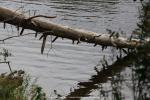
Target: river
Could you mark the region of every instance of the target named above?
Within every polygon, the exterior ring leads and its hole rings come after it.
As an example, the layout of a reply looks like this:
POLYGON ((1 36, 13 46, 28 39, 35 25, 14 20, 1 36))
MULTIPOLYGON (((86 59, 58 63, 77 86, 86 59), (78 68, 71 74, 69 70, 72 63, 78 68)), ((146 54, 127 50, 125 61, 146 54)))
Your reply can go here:
MULTIPOLYGON (((37 78, 37 83, 45 90, 48 95, 53 94, 53 91, 56 90, 62 95, 66 95, 70 92, 70 88, 77 88, 77 83, 88 80, 91 76, 95 74, 94 66, 95 66, 102 60, 104 55, 108 59, 110 64, 114 61, 110 59, 114 57, 112 57, 112 49, 109 48, 102 52, 101 48, 100 46, 94 47, 90 44, 84 43, 77 45, 72 43, 72 41, 65 39, 58 39, 54 44, 53 42, 51 50, 51 43, 47 42, 45 51, 43 55, 40 54, 41 43, 38 39, 31 35, 18 38, 14 38, 6 41, 5 44, 1 44, 1 47, 6 47, 13 55, 7 60, 11 60, 11 65, 13 70, 22 69, 26 71, 32 78, 37 78)), ((18 11, 20 12, 27 11, 25 14, 29 16, 33 16, 36 10, 36 14, 40 14, 53 16, 57 16, 55 19, 47 20, 55 23, 66 25, 72 27, 79 28, 96 32, 101 33, 107 33, 106 29, 110 29, 115 31, 124 32, 123 36, 129 36, 136 27, 136 23, 138 22, 139 10, 139 2, 134 2, 131 0, 21 0, 0 0, 0 6, 15 10, 22 6, 18 11), (30 14, 28 13, 30 9, 30 14)), ((0 40, 8 36, 14 35, 18 34, 16 28, 9 25, 7 25, 5 31, 3 28, 3 24, 0 25, 1 35, 0 40)), ((5 72, 9 70, 7 65, 1 64, 0 67, 0 72, 5 72)), ((26 30, 25 32, 27 33, 32 31, 26 30)), ((40 19, 44 20, 48 21, 45 19, 40 19)))

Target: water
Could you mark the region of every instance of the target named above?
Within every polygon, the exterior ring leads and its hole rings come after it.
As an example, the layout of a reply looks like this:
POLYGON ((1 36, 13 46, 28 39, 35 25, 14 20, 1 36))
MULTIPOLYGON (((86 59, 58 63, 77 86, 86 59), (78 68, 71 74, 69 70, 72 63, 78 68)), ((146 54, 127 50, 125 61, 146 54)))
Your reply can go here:
MULTIPOLYGON (((111 63, 110 57, 112 56, 112 52, 110 48, 102 52, 100 46, 94 47, 90 44, 82 43, 78 45, 72 45, 72 41, 66 39, 62 40, 63 39, 59 39, 52 45, 54 49, 50 49, 51 45, 50 42, 46 44, 46 49, 44 55, 40 55, 41 42, 38 38, 34 38, 31 34, 30 36, 26 36, 9 40, 5 44, 1 44, 1 46, 6 48, 14 55, 8 59, 12 62, 11 63, 12 69, 23 69, 29 73, 33 78, 38 78, 37 83, 41 85, 48 94, 52 94, 53 90, 57 90, 61 94, 66 95, 70 92, 70 88, 77 87, 77 83, 83 81, 87 81, 91 76, 95 74, 94 66, 96 66, 103 57, 105 55, 110 62, 111 63)), ((25 7, 19 11, 26 11, 30 10, 30 15, 28 11, 25 15, 32 16, 35 10, 37 11, 37 14, 50 15, 52 16, 56 14, 57 18, 49 20, 57 23, 67 25, 71 27, 79 28, 88 30, 100 33, 106 33, 106 29, 111 29, 117 31, 122 31, 124 32, 123 36, 129 36, 132 31, 136 28, 136 24, 138 21, 138 16, 139 16, 138 12, 139 2, 134 3, 132 0, 21 0, 0 0, 0 6, 9 8, 15 10, 21 6, 25 7)), ((14 26, 12 29, 11 26, 7 24, 7 29, 4 30, 2 25, 2 23, 0 27, 1 33, 1 39, 11 35, 15 35, 18 34, 14 26)), ((0 65, 1 72, 8 71, 8 67, 4 65, 0 65)), ((27 30, 26 33, 31 32, 27 30)), ((46 20, 45 18, 41 20, 46 20)))

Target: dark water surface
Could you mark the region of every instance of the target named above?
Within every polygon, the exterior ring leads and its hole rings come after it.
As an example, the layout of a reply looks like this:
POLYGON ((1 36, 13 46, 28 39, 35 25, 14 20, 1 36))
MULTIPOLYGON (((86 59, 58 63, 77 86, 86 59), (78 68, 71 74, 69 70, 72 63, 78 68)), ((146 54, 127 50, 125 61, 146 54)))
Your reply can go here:
MULTIPOLYGON (((41 41, 35 38, 31 35, 32 36, 25 36, 20 38, 16 38, 6 41, 6 43, 1 45, 9 50, 14 55, 10 58, 12 69, 23 69, 27 71, 32 77, 38 78, 37 82, 41 85, 48 94, 52 94, 54 89, 58 91, 61 94, 66 95, 70 92, 70 88, 77 87, 76 83, 83 81, 87 81, 91 76, 95 74, 94 66, 96 66, 103 57, 105 55, 107 59, 111 62, 112 52, 110 48, 102 52, 100 46, 94 47, 90 44, 82 43, 78 45, 72 45, 70 40, 65 40, 59 39, 52 45, 54 49, 50 49, 51 45, 50 43, 47 43, 46 48, 44 55, 40 54, 41 41)), ((124 31, 123 36, 129 36, 132 31, 136 28, 136 23, 138 22, 139 2, 134 3, 132 0, 21 0, 0 0, 0 6, 9 8, 15 10, 22 6, 25 8, 18 10, 21 11, 26 11, 30 10, 30 15, 28 11, 24 14, 32 16, 35 10, 37 11, 37 14, 50 15, 56 15, 58 18, 51 19, 54 23, 63 24, 72 27, 84 29, 100 33, 105 33, 107 29, 111 29, 117 31, 124 31)), ((2 24, 0 25, 1 35, 1 39, 11 35, 15 35, 18 34, 14 26, 12 29, 11 26, 7 24, 7 29, 4 30, 2 24)), ((0 65, 0 71, 3 72, 8 70, 7 66, 0 65)), ((31 31, 26 31, 27 33, 31 31)))

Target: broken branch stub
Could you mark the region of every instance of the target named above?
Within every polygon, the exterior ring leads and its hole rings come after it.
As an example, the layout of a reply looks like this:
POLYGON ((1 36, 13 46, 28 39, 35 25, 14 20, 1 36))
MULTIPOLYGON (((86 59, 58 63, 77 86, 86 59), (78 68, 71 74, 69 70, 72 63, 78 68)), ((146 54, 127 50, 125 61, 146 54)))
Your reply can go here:
MULTIPOLYGON (((72 28, 62 25, 55 24, 51 22, 46 22, 39 20, 35 19, 36 17, 37 16, 29 17, 29 18, 21 14, 15 12, 11 10, 1 7, 0 8, 0 22, 6 23, 17 26, 18 27, 22 27, 22 30, 26 29, 30 29, 35 31, 39 33, 41 32, 42 34, 53 35, 57 37, 56 39, 59 37, 66 38, 74 41, 78 41, 78 43, 83 42, 92 43, 96 45, 109 46, 111 46, 119 48, 135 48, 139 46, 143 45, 143 42, 139 41, 141 40, 135 39, 129 40, 129 39, 121 37, 116 37, 118 38, 111 36, 110 38, 110 34, 99 34, 94 32, 78 29, 72 28), (47 31, 49 31, 49 34, 45 33, 43 33, 47 31)), ((23 30, 22 32, 19 34, 23 34, 23 30)), ((44 17, 43 15, 42 17, 44 17)), ((53 16, 52 18, 54 18, 53 16)))

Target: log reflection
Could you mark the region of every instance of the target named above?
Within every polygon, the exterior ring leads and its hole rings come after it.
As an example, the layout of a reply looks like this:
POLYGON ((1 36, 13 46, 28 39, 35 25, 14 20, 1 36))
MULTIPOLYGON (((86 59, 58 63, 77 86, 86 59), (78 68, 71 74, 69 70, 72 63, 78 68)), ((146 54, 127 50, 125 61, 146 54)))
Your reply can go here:
MULTIPOLYGON (((97 75, 93 75, 87 82, 82 82, 78 83, 79 88, 74 90, 73 92, 70 92, 70 94, 66 96, 65 100, 78 100, 82 99, 79 97, 84 97, 88 96, 88 94, 92 92, 93 89, 99 89, 98 84, 102 83, 106 83, 109 79, 109 77, 111 77, 124 70, 126 67, 136 63, 137 64, 139 64, 138 66, 140 66, 144 61, 142 60, 147 60, 148 61, 149 56, 148 58, 144 58, 149 54, 147 53, 144 54, 143 52, 137 53, 133 52, 131 53, 130 53, 126 56, 122 58, 121 58, 116 61, 111 65, 107 66, 107 69, 99 71, 98 73, 97 71, 97 75), (139 62, 141 59, 142 61, 140 65, 139 62), (139 63, 137 63, 138 61, 139 63)), ((143 100, 145 99, 141 99, 139 100, 143 100)), ((138 69, 137 67, 136 69, 138 69)), ((141 74, 143 74, 142 72, 141 74)), ((150 62, 150 59, 149 60, 150 62)), ((140 76, 140 73, 139 74, 140 76)))
POLYGON ((67 96, 66 95, 66 99, 64 100, 70 100, 68 99, 72 98, 72 100, 79 100, 81 99, 77 97, 81 97, 86 96, 91 92, 92 89, 96 89, 99 87, 95 84, 103 83, 107 82, 108 78, 123 70, 125 67, 133 63, 136 59, 135 59, 137 55, 135 53, 131 53, 129 54, 123 58, 120 59, 115 62, 111 65, 109 65, 107 69, 103 70, 101 70, 101 71, 96 74, 98 75, 94 75, 86 82, 82 82, 78 83, 79 87, 79 89, 76 89, 67 96), (73 98, 74 97, 76 98, 73 98))

